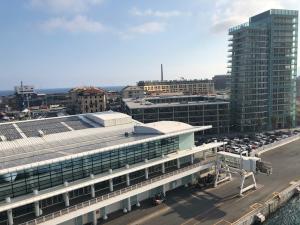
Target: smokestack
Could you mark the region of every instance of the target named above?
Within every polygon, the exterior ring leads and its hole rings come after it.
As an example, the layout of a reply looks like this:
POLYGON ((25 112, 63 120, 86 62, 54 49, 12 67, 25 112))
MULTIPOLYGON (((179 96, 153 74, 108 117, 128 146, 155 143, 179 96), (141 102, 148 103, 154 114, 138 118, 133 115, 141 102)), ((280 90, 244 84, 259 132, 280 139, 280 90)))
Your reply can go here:
POLYGON ((164 80, 163 75, 163 64, 161 64, 161 81, 163 81, 164 80))

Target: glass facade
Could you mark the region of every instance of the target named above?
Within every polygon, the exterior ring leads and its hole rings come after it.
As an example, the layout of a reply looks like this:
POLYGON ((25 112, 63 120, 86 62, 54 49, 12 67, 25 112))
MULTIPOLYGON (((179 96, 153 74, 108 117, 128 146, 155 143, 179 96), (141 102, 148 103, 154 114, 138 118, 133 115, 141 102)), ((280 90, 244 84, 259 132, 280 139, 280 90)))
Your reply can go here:
MULTIPOLYGON (((152 159, 175 152, 179 149, 179 136, 167 138, 122 148, 86 156, 47 165, 32 168, 18 171, 14 173, 3 175, 1 176, 0 185, 0 200, 3 200, 7 197, 15 197, 27 194, 32 193, 34 189, 42 190, 60 185, 66 181, 70 182, 91 176, 89 174, 99 174, 106 172, 110 169, 116 169, 124 167, 127 164, 131 165, 137 163, 142 162, 146 159, 152 159)), ((124 183, 125 178, 119 177, 115 185, 124 183)), ((108 188, 108 184, 103 186, 103 182, 95 188, 100 189, 101 184, 104 188, 108 188)), ((133 174, 131 178, 134 178, 135 174, 133 174)))
POLYGON ((270 10, 250 18, 249 23, 229 29, 229 34, 231 35, 230 42, 229 68, 231 68, 231 114, 232 125, 238 130, 248 132, 269 129, 291 128, 295 126, 295 115, 297 59, 298 31, 298 12, 293 10, 270 10))
POLYGON ((180 104, 176 105, 171 105, 167 107, 158 107, 154 110, 146 108, 137 109, 133 109, 131 114, 132 118, 141 122, 146 123, 161 121, 167 120, 168 121, 172 120, 190 124, 194 126, 201 126, 212 125, 212 129, 206 130, 205 132, 206 134, 227 133, 229 132, 229 125, 230 121, 229 114, 229 103, 205 104, 198 105, 190 103, 190 105, 180 106, 180 104))
POLYGON ((127 114, 131 115, 133 119, 137 120, 143 123, 147 123, 168 120, 177 121, 187 123, 194 126, 201 126, 212 125, 212 129, 204 131, 205 134, 228 133, 229 131, 230 118, 229 113, 229 102, 223 101, 215 98, 202 96, 180 96, 176 97, 153 98, 147 98, 146 100, 154 104, 146 107, 136 108, 129 108, 125 102, 124 110, 127 114), (162 106, 158 104, 166 104, 162 106), (170 103, 177 103, 175 104, 168 104, 170 103))

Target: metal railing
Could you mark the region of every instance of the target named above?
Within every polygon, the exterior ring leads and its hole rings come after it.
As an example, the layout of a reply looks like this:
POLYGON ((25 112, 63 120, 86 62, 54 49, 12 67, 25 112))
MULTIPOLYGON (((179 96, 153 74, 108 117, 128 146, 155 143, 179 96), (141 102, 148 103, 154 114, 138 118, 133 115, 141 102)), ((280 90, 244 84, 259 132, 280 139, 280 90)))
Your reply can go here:
POLYGON ((199 162, 171 172, 153 178, 125 188, 100 196, 84 202, 63 209, 46 215, 27 222, 20 224, 23 225, 33 225, 42 223, 53 219, 64 215, 92 205, 110 198, 115 197, 128 192, 164 179, 175 175, 186 171, 197 167, 203 165, 207 164, 208 163, 199 162))

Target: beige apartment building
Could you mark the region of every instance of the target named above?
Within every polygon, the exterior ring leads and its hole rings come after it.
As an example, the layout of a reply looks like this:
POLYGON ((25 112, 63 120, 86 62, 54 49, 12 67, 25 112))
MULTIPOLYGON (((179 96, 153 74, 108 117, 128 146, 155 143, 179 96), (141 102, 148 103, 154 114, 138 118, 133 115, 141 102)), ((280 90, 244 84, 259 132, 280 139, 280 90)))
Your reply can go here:
POLYGON ((212 80, 200 80, 194 79, 196 80, 174 80, 152 81, 141 81, 137 83, 138 86, 143 87, 143 88, 148 94, 152 95, 164 93, 182 93, 188 95, 206 95, 215 94, 214 83, 212 80))
POLYGON ((126 86, 126 87, 122 89, 121 94, 122 94, 122 98, 143 98, 144 96, 144 89, 142 87, 136 86, 126 86))
POLYGON ((106 110, 106 92, 102 89, 94 87, 76 87, 78 88, 74 88, 69 91, 70 93, 72 105, 71 107, 74 113, 88 113, 101 112, 106 110))

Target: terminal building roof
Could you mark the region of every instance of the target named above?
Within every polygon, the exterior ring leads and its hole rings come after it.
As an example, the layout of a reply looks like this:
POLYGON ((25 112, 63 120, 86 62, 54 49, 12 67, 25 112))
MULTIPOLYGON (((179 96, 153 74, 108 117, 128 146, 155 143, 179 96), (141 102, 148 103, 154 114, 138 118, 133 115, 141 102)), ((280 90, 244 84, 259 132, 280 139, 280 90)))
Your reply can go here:
POLYGON ((127 106, 127 107, 131 109, 150 108, 171 107, 183 106, 200 105, 208 105, 225 104, 229 104, 229 101, 223 99, 222 100, 220 96, 204 96, 190 95, 192 96, 186 95, 182 95, 184 96, 163 96, 149 97, 138 99, 126 98, 128 99, 123 99, 123 101, 127 106), (195 100, 196 97, 203 97, 203 100, 195 100), (164 99, 169 99, 173 101, 167 102, 163 102, 164 99), (185 102, 184 98, 190 98, 190 100, 185 102), (156 103, 155 100, 159 100, 156 103))
POLYGON ((126 114, 108 111, 108 112, 84 114, 72 116, 16 122, 0 124, 0 129, 2 140, 0 143, 0 175, 17 170, 34 166, 44 165, 74 158, 93 154, 118 148, 146 142, 185 133, 203 130, 211 128, 211 126, 195 127, 180 122, 166 121, 144 124, 136 121, 126 114))

